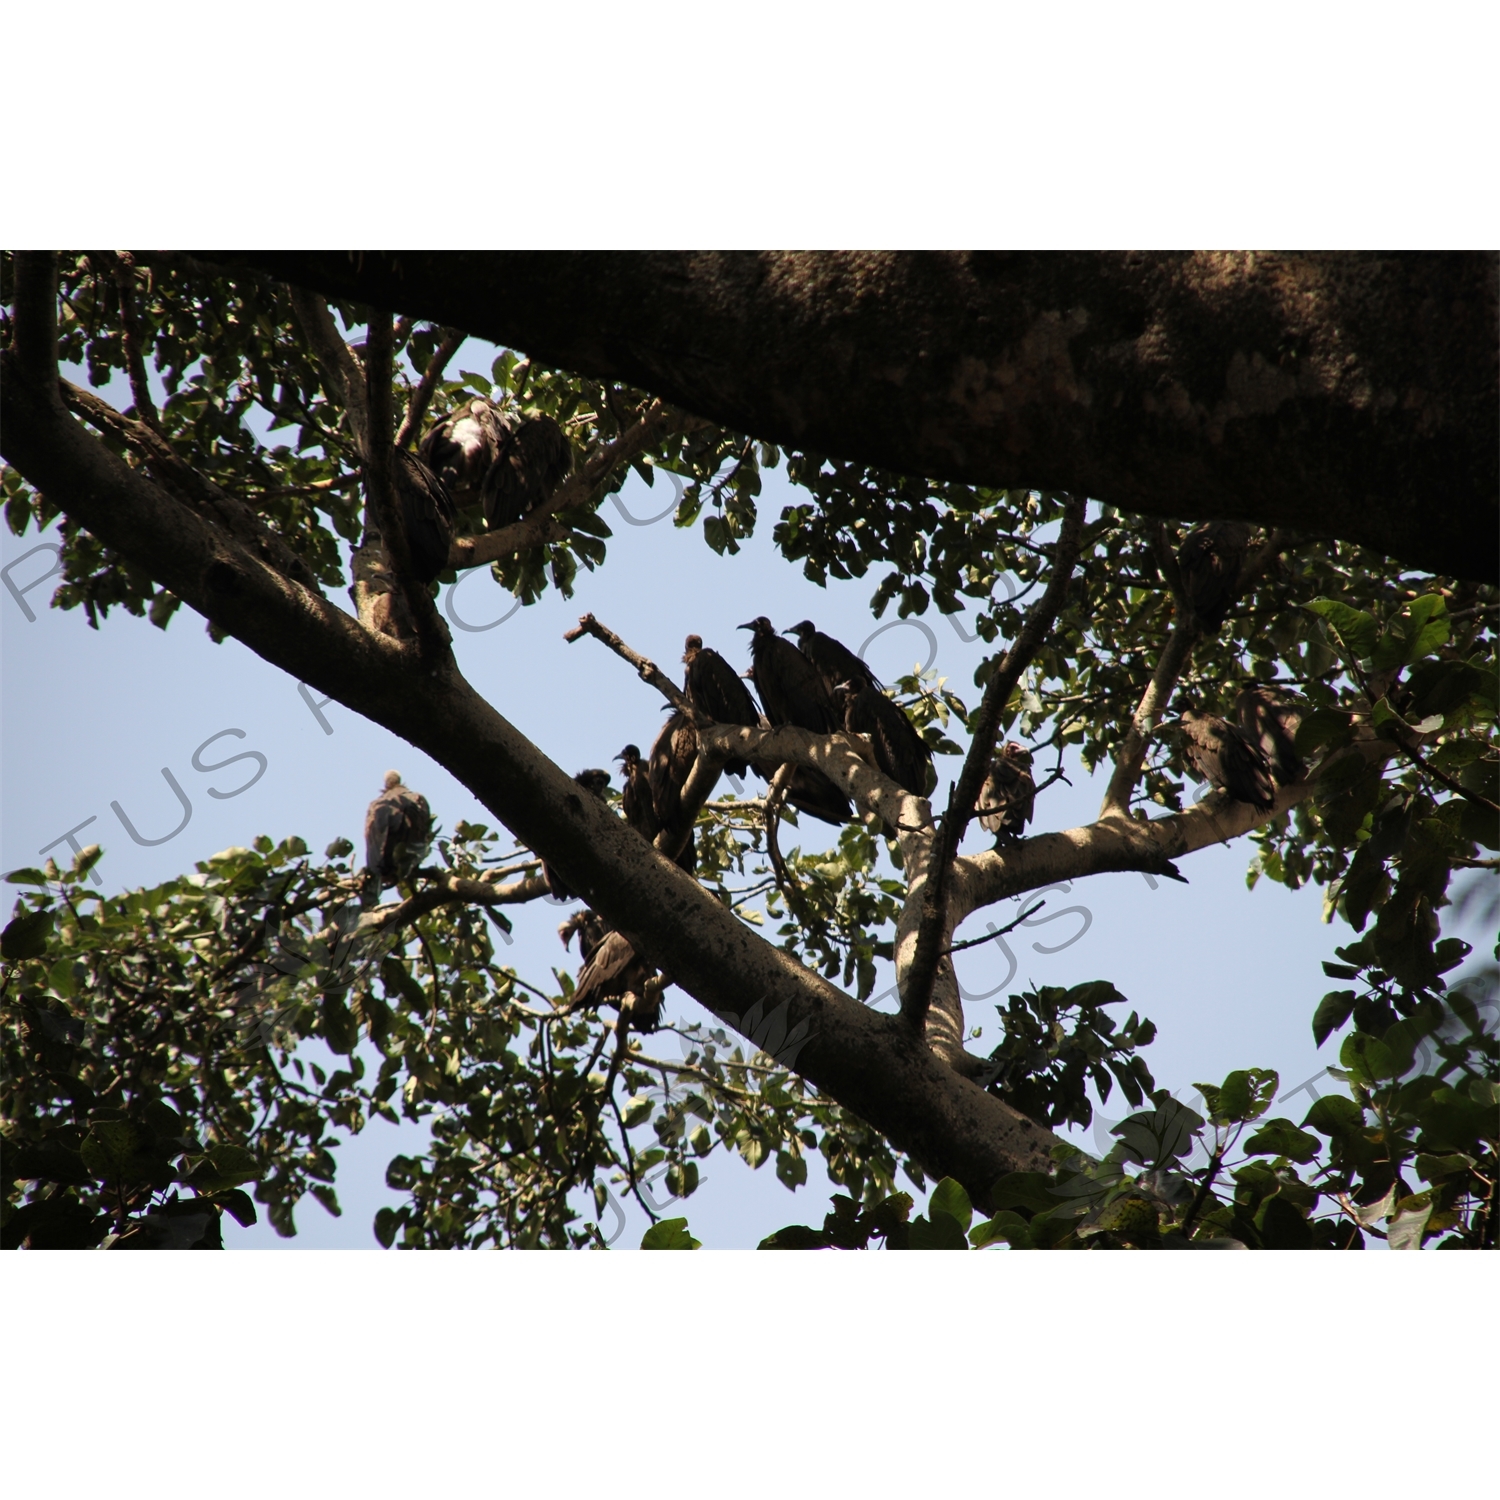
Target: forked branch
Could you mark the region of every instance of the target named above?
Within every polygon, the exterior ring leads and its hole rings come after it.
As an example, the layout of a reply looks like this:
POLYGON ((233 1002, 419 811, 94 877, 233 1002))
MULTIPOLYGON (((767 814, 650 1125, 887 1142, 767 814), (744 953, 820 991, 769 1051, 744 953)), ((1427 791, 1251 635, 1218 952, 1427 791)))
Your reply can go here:
POLYGON ((1086 499, 1071 495, 1065 503, 1061 528, 1054 548, 1052 573, 1042 597, 1030 609, 1014 642, 995 666, 979 706, 971 720, 971 742, 960 777, 951 792, 948 806, 933 842, 922 884, 922 911, 913 955, 902 994, 901 1013, 913 1027, 922 1028, 931 1000, 933 982, 943 958, 948 882, 958 849, 978 801, 979 794, 990 765, 1000 721, 1013 689, 1047 636, 1063 604, 1081 545, 1086 499))

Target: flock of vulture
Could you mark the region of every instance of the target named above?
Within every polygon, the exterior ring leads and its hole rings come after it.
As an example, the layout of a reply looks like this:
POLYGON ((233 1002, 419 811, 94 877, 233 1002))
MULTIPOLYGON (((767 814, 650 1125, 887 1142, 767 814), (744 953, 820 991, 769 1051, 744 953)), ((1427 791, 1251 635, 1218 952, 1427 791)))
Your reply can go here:
MULTIPOLYGON (((780 635, 764 615, 738 628, 751 631, 751 666, 743 676, 696 634, 686 638, 684 693, 696 710, 719 723, 752 727, 794 725, 818 734, 846 731, 863 737, 882 773, 911 793, 927 797, 936 781, 930 748, 860 657, 805 619, 780 635)), ((561 427, 546 415, 513 422, 491 402, 475 399, 433 427, 422 440, 419 457, 397 448, 396 489, 416 576, 426 585, 446 567, 458 513, 478 503, 491 530, 521 519, 549 497, 572 468, 572 447, 561 427)), ((1236 723, 1188 709, 1178 719, 1186 756, 1204 782, 1264 812, 1274 805, 1277 785, 1295 782, 1306 770, 1292 743, 1306 705, 1281 689, 1252 683, 1236 698, 1236 723)), ((565 946, 576 932, 583 960, 574 994, 575 1005, 609 1002, 639 1030, 655 1026, 662 985, 624 937, 586 907, 558 928, 565 946)), ((659 731, 647 758, 631 743, 618 756, 623 778, 621 809, 628 824, 649 841, 678 822, 682 791, 697 756, 697 734, 688 715, 675 711, 659 731)), ((380 890, 411 878, 428 854, 432 819, 427 802, 392 771, 366 813, 366 889, 380 890)), ((1238 522, 1201 525, 1184 540, 1176 556, 1183 591, 1201 629, 1216 634, 1236 600, 1252 528, 1238 522)), ((1031 820, 1036 792, 1030 751, 1011 740, 993 758, 975 812, 997 842, 1017 839, 1031 820)), ((784 796, 798 810, 838 826, 854 816, 849 798, 821 772, 798 766, 784 796)), ((603 801, 611 776, 591 767, 573 779, 603 801)), ((541 872, 553 897, 567 901, 573 895, 558 872, 543 862, 541 872)), ((733 759, 724 768, 732 776, 770 776, 775 768, 733 759)), ((691 874, 695 867, 695 840, 688 829, 676 862, 691 874)))

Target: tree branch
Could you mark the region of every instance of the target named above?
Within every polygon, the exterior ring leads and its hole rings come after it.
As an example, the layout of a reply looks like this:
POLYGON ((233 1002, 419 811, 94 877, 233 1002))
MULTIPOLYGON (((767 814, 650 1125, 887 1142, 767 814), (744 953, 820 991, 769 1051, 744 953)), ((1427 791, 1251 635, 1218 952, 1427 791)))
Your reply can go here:
POLYGON ((181 459, 160 430, 126 417, 92 392, 60 379, 60 395, 68 408, 100 429, 112 433, 144 461, 155 478, 206 518, 255 551, 267 564, 321 597, 319 582, 307 563, 250 508, 181 459))
POLYGON ((139 419, 153 428, 160 429, 160 420, 150 389, 144 357, 144 341, 135 298, 135 267, 133 257, 127 252, 115 252, 111 268, 120 304, 122 338, 130 387, 139 419))
POLYGON ((714 722, 695 708, 683 692, 650 660, 634 650, 615 633, 596 619, 592 612, 581 617, 577 626, 564 633, 564 640, 571 645, 586 635, 596 638, 635 668, 641 678, 665 697, 672 707, 687 716, 697 729, 711 727, 714 722))
POLYGON ((361 454, 368 455, 369 427, 365 372, 362 364, 340 334, 326 302, 320 297, 297 286, 287 288, 294 311, 323 372, 327 393, 335 405, 343 410, 361 454))
POLYGON ((417 436, 434 391, 449 362, 467 338, 464 332, 452 328, 443 330, 443 336, 418 384, 411 393, 403 420, 395 440, 396 447, 408 447, 417 436))
POLYGON ((367 914, 360 923, 355 936, 380 934, 405 926, 435 910, 449 905, 468 904, 491 906, 525 903, 547 896, 549 889, 544 879, 534 876, 503 884, 444 874, 436 883, 388 908, 367 914))
MULTIPOLYGON (((448 562, 455 569, 472 568, 569 535, 568 528, 552 520, 557 513, 587 501, 596 489, 620 463, 626 463, 673 423, 673 413, 663 402, 654 400, 633 426, 589 456, 581 469, 564 482, 548 500, 519 521, 480 536, 455 539, 448 562)), ((677 416, 675 424, 679 431, 702 424, 677 416)))
MULTIPOLYGON (((1053 571, 1043 595, 1029 611, 1014 642, 994 668, 979 707, 970 720, 971 742, 960 777, 952 792, 923 874, 917 878, 921 886, 922 913, 901 997, 901 1014, 908 1024, 919 1030, 924 1026, 936 975, 952 930, 946 930, 947 886, 950 872, 988 771, 1001 716, 1018 680, 1042 644, 1062 606, 1081 545, 1086 501, 1081 495, 1065 501, 1062 524, 1055 549, 1053 571)), ((907 899, 917 899, 915 888, 907 899)))
POLYGON ((19 365, 38 386, 49 405, 61 409, 57 369, 57 265, 55 252, 17 252, 14 259, 15 303, 13 350, 19 365))
POLYGON ((1106 791, 1100 816, 1127 816, 1131 797, 1142 770, 1149 741, 1185 667, 1200 633, 1196 619, 1189 606, 1181 612, 1128 728, 1106 791))
POLYGON ((1094 823, 1058 832, 1038 834, 1004 850, 991 850, 957 860, 956 923, 979 908, 1045 886, 1108 872, 1137 871, 1182 880, 1172 861, 1210 845, 1228 842, 1272 821, 1311 796, 1330 767, 1349 755, 1358 755, 1368 763, 1385 762, 1395 754, 1395 746, 1370 735, 1317 765, 1302 782, 1278 788, 1274 807, 1262 812, 1223 793, 1214 792, 1189 809, 1150 820, 1105 815, 1094 823))
POLYGON ((377 531, 396 589, 414 627, 418 651, 425 660, 441 660, 449 655, 450 639, 427 588, 414 578, 410 550, 403 514, 396 499, 393 466, 392 400, 393 340, 392 318, 389 310, 372 310, 368 322, 365 365, 367 441, 364 474, 368 506, 374 514, 375 526, 366 525, 367 546, 371 530, 377 531))
POLYGON ((1394 740, 1396 746, 1421 772, 1456 794, 1493 813, 1500 815, 1500 805, 1465 786, 1460 782, 1432 765, 1416 748, 1399 740, 1394 740))

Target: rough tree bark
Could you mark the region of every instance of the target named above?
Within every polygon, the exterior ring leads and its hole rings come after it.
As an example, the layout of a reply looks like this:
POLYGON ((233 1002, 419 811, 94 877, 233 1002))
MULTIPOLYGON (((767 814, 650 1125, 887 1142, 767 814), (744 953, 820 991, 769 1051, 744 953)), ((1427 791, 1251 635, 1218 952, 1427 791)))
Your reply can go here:
POLYGON ((628 381, 706 418, 785 444, 939 479, 1079 492, 1134 512, 1183 518, 1236 518, 1359 542, 1419 568, 1488 581, 1500 576, 1500 383, 1497 379, 1497 258, 1491 254, 783 253, 298 252, 234 257, 280 278, 466 329, 568 370, 628 381))

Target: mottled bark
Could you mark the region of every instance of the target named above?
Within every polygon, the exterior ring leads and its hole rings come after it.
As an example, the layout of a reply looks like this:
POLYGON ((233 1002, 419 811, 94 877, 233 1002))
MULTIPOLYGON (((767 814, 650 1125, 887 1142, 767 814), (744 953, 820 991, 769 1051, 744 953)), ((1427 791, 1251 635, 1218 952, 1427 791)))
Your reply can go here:
POLYGON ((1134 512, 1191 519, 1234 518, 1362 543, 1418 568, 1490 580, 1500 571, 1500 386, 1497 382, 1497 259, 1490 253, 1412 254, 1347 253, 925 253, 299 252, 238 257, 276 277, 464 328, 570 371, 630 381, 701 416, 784 444, 941 479, 1078 492, 1134 512))

